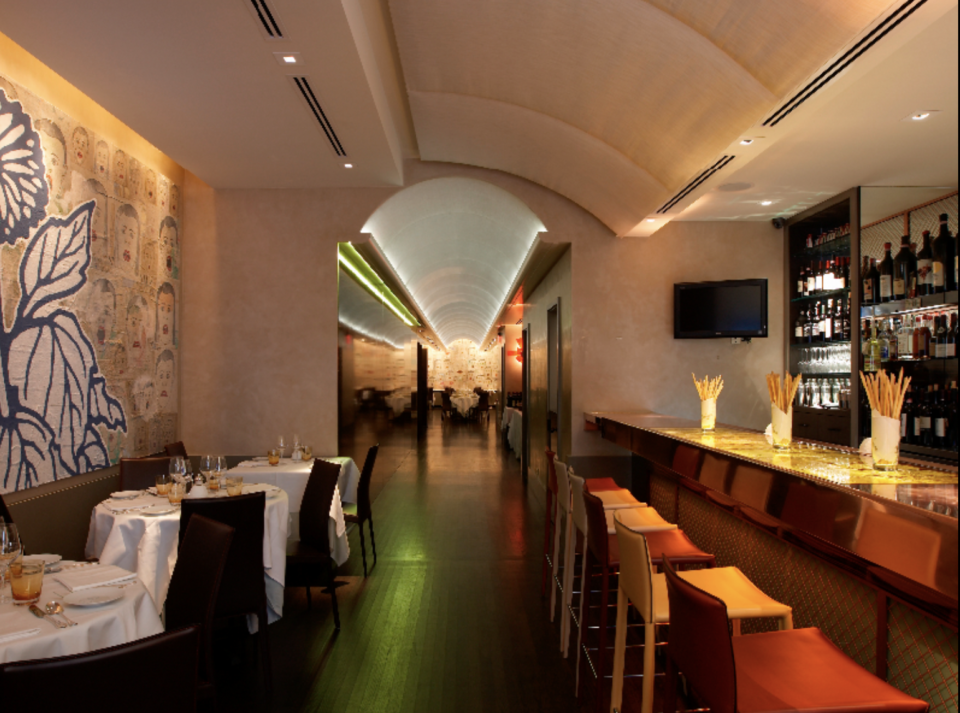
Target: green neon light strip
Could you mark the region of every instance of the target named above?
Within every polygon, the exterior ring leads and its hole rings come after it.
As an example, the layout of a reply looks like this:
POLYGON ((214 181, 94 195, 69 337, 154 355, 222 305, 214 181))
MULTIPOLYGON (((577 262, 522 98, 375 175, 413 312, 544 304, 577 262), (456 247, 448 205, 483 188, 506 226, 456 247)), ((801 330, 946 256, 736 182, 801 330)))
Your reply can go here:
POLYGON ((350 243, 340 243, 338 253, 339 261, 350 274, 375 297, 380 300, 408 326, 413 327, 421 327, 420 323, 397 296, 388 288, 380 277, 350 243))

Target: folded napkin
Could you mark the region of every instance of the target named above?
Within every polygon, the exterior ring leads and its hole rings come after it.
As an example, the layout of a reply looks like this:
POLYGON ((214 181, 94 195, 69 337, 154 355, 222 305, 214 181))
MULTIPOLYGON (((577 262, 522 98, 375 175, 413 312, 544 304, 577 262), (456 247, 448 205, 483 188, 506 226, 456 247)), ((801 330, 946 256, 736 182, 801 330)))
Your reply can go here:
POLYGON ((109 500, 105 501, 105 506, 111 511, 115 513, 120 513, 149 507, 157 504, 155 497, 143 496, 125 500, 109 500))
POLYGON ((0 644, 9 642, 35 635, 40 633, 40 628, 36 627, 27 627, 22 611, 12 611, 0 614, 0 644))
POLYGON ((265 461, 242 461, 235 467, 242 468, 248 468, 257 467, 265 464, 265 461))
POLYGON ((103 586, 114 585, 132 581, 137 577, 135 573, 113 565, 100 565, 91 567, 73 569, 52 575, 54 579, 64 585, 71 591, 80 591, 103 586))

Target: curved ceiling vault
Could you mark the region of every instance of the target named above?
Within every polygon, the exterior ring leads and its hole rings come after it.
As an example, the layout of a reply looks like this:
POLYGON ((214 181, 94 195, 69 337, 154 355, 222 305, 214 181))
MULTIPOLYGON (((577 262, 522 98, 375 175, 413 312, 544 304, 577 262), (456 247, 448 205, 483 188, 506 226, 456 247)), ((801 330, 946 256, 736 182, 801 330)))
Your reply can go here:
POLYGON ((555 190, 590 211, 620 236, 626 234, 859 33, 887 8, 891 0, 607 0, 599 3, 580 0, 484 0, 391 0, 390 4, 421 156, 425 160, 455 162, 510 172, 555 190))
POLYGON ((357 283, 353 277, 342 269, 339 272, 339 290, 338 319, 344 326, 362 336, 384 343, 399 349, 415 338, 414 333, 388 308, 357 283))
POLYGON ((520 269, 540 233, 547 230, 539 219, 522 201, 503 189, 478 180, 463 178, 441 178, 420 183, 402 191, 383 204, 370 218, 362 232, 370 234, 444 345, 448 345, 459 339, 467 339, 480 344, 497 316, 520 269))

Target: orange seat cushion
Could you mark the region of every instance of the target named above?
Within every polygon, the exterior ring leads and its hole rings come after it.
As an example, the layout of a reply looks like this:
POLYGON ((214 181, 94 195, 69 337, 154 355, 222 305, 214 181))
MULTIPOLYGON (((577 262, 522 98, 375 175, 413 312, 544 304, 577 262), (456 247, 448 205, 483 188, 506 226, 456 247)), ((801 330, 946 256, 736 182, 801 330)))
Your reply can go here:
POLYGON ((592 493, 606 491, 618 490, 622 488, 611 478, 595 478, 585 480, 585 487, 587 491, 592 493))
POLYGON ((682 530, 669 530, 644 533, 649 550, 651 560, 654 566, 661 565, 664 555, 674 564, 708 564, 712 566, 715 562, 714 556, 699 549, 682 530))
POLYGON ((818 629, 810 628, 733 637, 733 644, 736 670, 738 712, 743 713, 775 713, 800 710, 815 711, 819 713, 926 713, 927 704, 896 689, 863 668, 840 650, 818 629))

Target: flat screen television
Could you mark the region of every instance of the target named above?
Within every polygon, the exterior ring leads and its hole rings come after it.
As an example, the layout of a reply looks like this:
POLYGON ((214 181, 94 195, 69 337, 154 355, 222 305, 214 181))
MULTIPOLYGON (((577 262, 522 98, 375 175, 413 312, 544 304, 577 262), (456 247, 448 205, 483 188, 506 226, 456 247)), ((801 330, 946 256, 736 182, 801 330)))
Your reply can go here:
POLYGON ((675 284, 675 315, 674 326, 676 339, 699 339, 732 337, 751 338, 768 336, 768 281, 764 279, 675 284))

